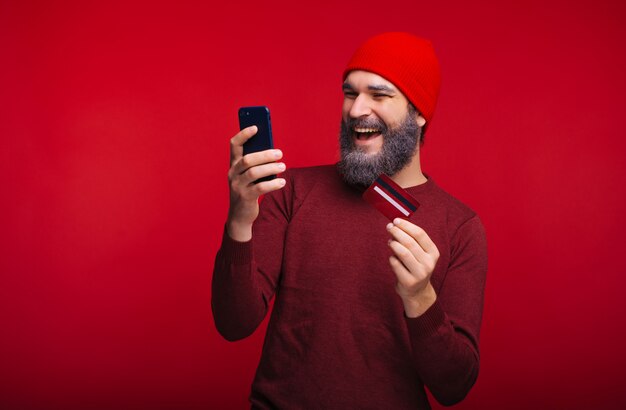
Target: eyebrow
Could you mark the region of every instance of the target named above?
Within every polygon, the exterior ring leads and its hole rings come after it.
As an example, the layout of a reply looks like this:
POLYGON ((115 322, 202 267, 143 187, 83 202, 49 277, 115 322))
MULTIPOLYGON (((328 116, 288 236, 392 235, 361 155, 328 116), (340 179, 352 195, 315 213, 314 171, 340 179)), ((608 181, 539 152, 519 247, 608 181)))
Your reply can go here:
MULTIPOLYGON (((367 87, 369 91, 375 91, 391 93, 396 93, 396 90, 393 88, 383 84, 378 84, 380 85, 368 85, 368 87, 367 87)), ((346 91, 354 91, 354 87, 350 84, 345 82, 342 86, 342 90, 345 92, 346 91)))
POLYGON ((386 85, 381 85, 368 85, 368 90, 373 91, 380 91, 392 93, 395 93, 395 89, 386 85))

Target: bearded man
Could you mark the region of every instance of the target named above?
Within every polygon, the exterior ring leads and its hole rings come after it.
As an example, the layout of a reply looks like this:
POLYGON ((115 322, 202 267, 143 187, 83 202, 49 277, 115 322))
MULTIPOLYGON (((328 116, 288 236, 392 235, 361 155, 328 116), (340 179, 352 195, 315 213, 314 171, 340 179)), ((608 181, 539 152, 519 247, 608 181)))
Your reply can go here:
POLYGON ((430 42, 406 33, 384 33, 368 40, 354 53, 344 73, 344 98, 340 136, 341 160, 337 165, 285 170, 280 150, 269 150, 242 156, 242 144, 256 133, 256 127, 245 128, 231 139, 230 207, 221 247, 216 257, 212 288, 212 306, 216 327, 227 340, 238 340, 251 334, 265 317, 271 298, 275 299, 260 361, 250 394, 251 408, 310 409, 429 409, 426 387, 441 404, 448 405, 461 401, 476 381, 479 366, 478 337, 481 320, 487 262, 485 232, 476 213, 445 192, 421 171, 420 154, 424 133, 434 113, 440 82, 439 64, 430 42), (390 222, 362 199, 363 190, 382 174, 386 174, 421 204, 411 217, 390 222), (253 184, 260 177, 282 173, 279 179, 253 184), (266 194, 259 209, 258 196, 266 194))

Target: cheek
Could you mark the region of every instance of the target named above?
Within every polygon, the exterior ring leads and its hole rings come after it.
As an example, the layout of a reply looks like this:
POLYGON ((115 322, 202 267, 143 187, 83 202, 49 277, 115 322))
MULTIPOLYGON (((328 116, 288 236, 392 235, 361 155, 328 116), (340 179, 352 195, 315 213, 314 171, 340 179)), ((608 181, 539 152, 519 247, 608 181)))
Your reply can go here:
POLYGON ((349 113, 353 104, 354 101, 353 100, 345 99, 343 100, 342 111, 342 117, 344 121, 348 121, 347 120, 349 117, 349 113))
POLYGON ((406 117, 408 110, 403 113, 401 109, 389 109, 379 110, 380 114, 380 117, 385 123, 388 129, 391 128, 395 128, 403 122, 406 117))

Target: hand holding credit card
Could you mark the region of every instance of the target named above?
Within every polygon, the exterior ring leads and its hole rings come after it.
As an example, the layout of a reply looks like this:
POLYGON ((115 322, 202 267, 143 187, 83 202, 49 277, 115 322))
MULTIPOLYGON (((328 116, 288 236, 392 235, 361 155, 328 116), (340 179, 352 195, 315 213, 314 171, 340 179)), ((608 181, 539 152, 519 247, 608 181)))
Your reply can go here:
POLYGON ((392 221, 396 218, 400 218, 407 219, 416 211, 419 206, 419 202, 406 191, 385 174, 381 174, 363 194, 363 198, 385 216, 392 221))

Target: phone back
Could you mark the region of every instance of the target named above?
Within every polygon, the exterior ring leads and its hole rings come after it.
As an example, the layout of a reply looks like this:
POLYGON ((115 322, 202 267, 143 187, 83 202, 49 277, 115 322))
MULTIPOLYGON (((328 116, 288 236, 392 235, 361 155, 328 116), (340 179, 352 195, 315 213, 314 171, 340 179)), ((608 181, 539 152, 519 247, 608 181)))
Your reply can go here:
POLYGON ((245 155, 249 153, 261 151, 273 148, 273 142, 269 109, 265 106, 255 106, 251 107, 241 107, 239 110, 239 124, 241 129, 254 125, 256 125, 258 129, 257 133, 243 144, 243 154, 245 155))

